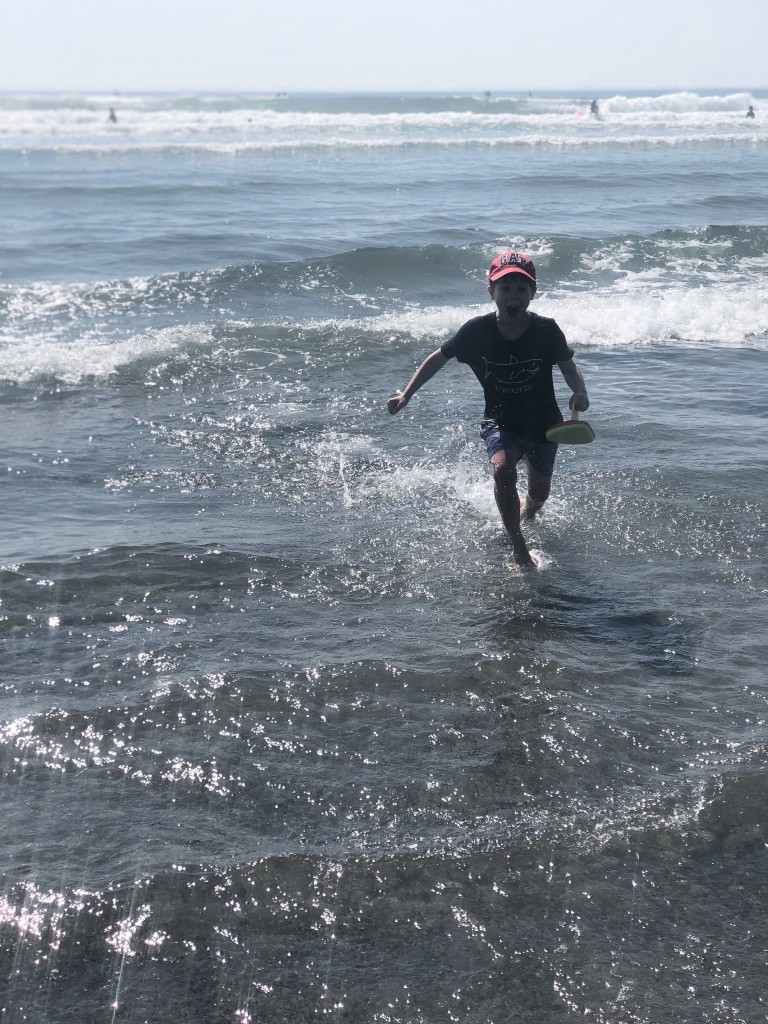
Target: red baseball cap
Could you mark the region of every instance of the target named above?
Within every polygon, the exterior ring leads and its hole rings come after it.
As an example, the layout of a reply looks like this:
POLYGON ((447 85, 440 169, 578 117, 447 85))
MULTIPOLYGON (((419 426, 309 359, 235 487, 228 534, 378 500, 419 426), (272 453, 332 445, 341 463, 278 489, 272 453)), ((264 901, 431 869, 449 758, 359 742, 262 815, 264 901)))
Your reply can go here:
POLYGON ((536 288, 536 272, 533 262, 524 254, 508 251, 496 257, 491 264, 488 276, 489 283, 494 283, 508 274, 515 273, 522 274, 532 282, 534 292, 536 288))

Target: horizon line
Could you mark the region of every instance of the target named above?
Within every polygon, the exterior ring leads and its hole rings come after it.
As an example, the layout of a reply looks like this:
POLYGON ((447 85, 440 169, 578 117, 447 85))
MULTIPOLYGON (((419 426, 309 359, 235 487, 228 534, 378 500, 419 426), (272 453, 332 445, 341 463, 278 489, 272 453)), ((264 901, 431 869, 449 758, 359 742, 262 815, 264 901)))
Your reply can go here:
POLYGON ((590 95, 594 93, 641 92, 657 93, 706 92, 720 91, 733 92, 768 91, 768 85, 662 86, 578 86, 531 89, 521 88, 502 88, 490 89, 486 87, 464 88, 447 86, 434 88, 344 88, 340 89, 324 88, 257 88, 180 86, 168 87, 135 87, 107 88, 95 86, 62 87, 0 87, 0 95, 23 93, 39 95, 57 93, 100 93, 106 95, 119 95, 123 93, 160 94, 198 93, 203 94, 288 96, 287 95, 388 95, 398 94, 419 95, 432 95, 446 93, 465 95, 517 95, 532 96, 548 94, 583 92, 590 95))

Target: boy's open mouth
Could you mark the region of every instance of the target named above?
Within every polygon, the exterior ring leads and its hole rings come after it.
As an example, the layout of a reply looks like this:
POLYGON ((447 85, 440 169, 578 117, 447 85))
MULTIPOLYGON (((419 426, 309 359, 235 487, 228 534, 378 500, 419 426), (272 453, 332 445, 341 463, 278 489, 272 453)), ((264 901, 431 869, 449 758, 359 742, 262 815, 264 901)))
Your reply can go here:
POLYGON ((511 319, 515 318, 518 314, 520 309, 519 305, 511 305, 511 304, 507 306, 507 313, 509 318, 511 319))

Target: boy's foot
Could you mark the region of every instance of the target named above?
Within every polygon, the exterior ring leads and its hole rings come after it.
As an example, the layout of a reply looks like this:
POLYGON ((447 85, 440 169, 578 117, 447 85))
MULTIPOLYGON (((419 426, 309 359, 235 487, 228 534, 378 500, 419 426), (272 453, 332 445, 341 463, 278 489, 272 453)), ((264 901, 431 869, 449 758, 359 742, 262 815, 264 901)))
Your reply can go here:
POLYGON ((526 545, 521 537, 519 541, 511 538, 512 543, 514 560, 521 568, 528 569, 535 569, 537 564, 530 554, 526 545))

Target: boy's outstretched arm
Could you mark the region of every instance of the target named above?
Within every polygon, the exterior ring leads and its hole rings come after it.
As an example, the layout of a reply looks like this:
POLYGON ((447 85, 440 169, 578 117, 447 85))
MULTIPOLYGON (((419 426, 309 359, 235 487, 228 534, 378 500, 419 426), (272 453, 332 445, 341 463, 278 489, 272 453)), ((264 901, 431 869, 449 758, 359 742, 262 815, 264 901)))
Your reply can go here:
POLYGON ((449 361, 443 354, 439 347, 427 357, 420 365, 403 391, 395 395, 388 400, 387 405, 390 414, 396 414, 407 405, 413 395, 449 361))
POLYGON ((569 400, 569 408, 575 408, 580 411, 585 411, 589 408, 590 402, 588 397, 585 383, 582 375, 572 358, 557 364, 566 382, 572 390, 573 394, 569 400))

